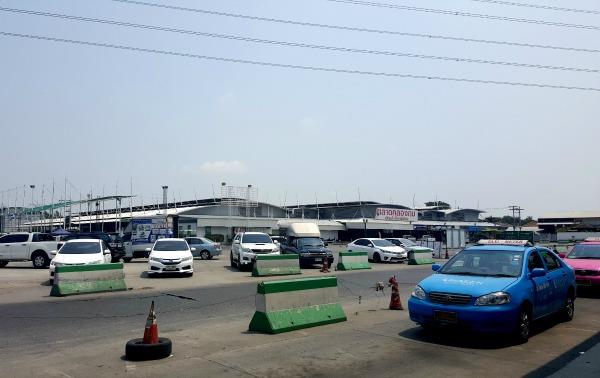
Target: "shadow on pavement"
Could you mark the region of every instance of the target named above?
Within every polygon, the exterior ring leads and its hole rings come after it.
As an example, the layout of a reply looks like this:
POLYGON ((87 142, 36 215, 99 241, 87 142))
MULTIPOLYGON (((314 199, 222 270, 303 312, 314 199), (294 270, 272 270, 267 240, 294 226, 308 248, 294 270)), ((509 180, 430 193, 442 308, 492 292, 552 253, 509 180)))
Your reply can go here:
MULTIPOLYGON (((471 349, 499 349, 506 348, 518 345, 511 335, 503 334, 486 334, 470 332, 461 329, 443 328, 429 328, 415 327, 399 333, 399 336, 409 339, 422 342, 462 348, 471 349)), ((531 338, 561 323, 556 316, 552 316, 534 322, 532 329, 531 338)))
POLYGON ((545 365, 540 367, 524 376, 524 378, 539 378, 546 377, 555 373, 580 356, 581 354, 586 352, 596 345, 600 343, 600 332, 597 333, 581 343, 570 349, 545 365))
POLYGON ((140 278, 154 279, 159 278, 189 278, 193 276, 192 274, 188 273, 168 273, 152 274, 148 274, 147 270, 140 273, 140 278))

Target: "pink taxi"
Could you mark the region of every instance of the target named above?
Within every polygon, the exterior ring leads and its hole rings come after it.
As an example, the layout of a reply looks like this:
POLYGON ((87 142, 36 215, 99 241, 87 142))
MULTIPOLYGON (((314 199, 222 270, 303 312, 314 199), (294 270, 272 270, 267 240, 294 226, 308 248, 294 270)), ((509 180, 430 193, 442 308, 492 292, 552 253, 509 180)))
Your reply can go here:
POLYGON ((579 287, 591 287, 600 288, 600 238, 588 238, 583 242, 576 245, 562 260, 574 269, 576 277, 576 282, 579 287))

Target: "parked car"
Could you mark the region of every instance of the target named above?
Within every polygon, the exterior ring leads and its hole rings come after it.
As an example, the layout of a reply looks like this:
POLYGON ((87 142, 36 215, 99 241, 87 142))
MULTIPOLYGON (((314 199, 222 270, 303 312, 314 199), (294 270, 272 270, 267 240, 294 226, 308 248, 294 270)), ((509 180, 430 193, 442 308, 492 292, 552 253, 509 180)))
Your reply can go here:
POLYGON ((594 239, 590 238, 583 242, 576 244, 574 248, 566 255, 560 254, 564 262, 574 269, 578 287, 584 287, 600 289, 600 239, 594 239))
POLYGON ((50 280, 53 281, 56 267, 70 265, 81 265, 107 263, 111 262, 111 252, 106 243, 100 239, 71 239, 73 240, 66 241, 57 252, 50 263, 50 280))
POLYGON ((384 262, 401 262, 407 260, 407 251, 401 247, 399 247, 387 240, 378 238, 362 238, 354 241, 347 245, 348 251, 359 252, 367 252, 369 260, 377 263, 384 262))
POLYGON ((268 234, 260 232, 244 232, 236 234, 233 240, 230 256, 230 263, 232 267, 236 267, 241 270, 245 267, 252 267, 256 255, 276 255, 280 254, 280 249, 272 240, 268 234))
POLYGON ((190 248, 185 239, 173 238, 163 238, 156 241, 152 248, 146 248, 149 253, 149 260, 148 275, 168 273, 174 273, 185 274, 191 276, 193 275, 193 258, 192 254, 196 249, 190 248))
POLYGON ((402 238, 387 238, 385 239, 400 247, 408 251, 424 252, 428 252, 433 254, 433 249, 428 247, 422 246, 420 246, 411 240, 410 239, 402 238))
POLYGON ((96 239, 103 240, 111 251, 111 262, 119 262, 125 255, 122 241, 120 242, 115 242, 113 238, 107 233, 103 232, 80 232, 65 236, 62 240, 65 241, 77 239, 96 239))
POLYGON ((20 232, 18 233, 11 233, 0 237, 0 268, 4 267, 11 261, 32 261, 34 268, 47 268, 52 258, 52 251, 56 251, 58 243, 52 235, 44 233, 35 232, 31 233, 20 232))
POLYGON ((194 249, 196 250, 192 253, 194 257, 199 257, 204 260, 211 259, 215 256, 220 256, 222 253, 222 248, 220 243, 213 242, 212 240, 202 237, 186 237, 185 239, 190 247, 196 248, 194 249))
POLYGON ((301 266, 307 266, 315 264, 323 264, 326 259, 330 267, 333 265, 334 257, 332 251, 327 248, 325 243, 322 241, 319 227, 316 223, 304 222, 294 222, 280 226, 280 232, 284 232, 286 236, 280 244, 281 254, 295 254, 299 256, 299 261, 301 266))
POLYGON ((529 338, 533 321, 559 312, 565 321, 571 320, 574 316, 576 292, 575 274, 571 268, 550 250, 539 246, 533 246, 527 240, 519 241, 482 240, 478 245, 464 249, 442 266, 438 264, 431 266, 435 273, 415 286, 408 302, 410 319, 426 328, 438 326, 466 329, 478 332, 506 334, 513 335, 516 341, 525 342, 529 338))

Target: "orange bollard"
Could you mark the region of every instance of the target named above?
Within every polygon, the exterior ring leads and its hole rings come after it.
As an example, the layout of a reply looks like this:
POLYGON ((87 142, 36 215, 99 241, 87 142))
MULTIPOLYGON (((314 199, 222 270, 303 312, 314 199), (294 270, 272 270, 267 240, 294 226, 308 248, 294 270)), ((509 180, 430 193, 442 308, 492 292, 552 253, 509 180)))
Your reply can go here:
POLYGON ((391 299, 389 307, 390 310, 403 310, 403 307, 400 298, 399 287, 395 275, 389 279, 389 285, 392 288, 391 299))
POLYGON ((159 340, 158 333, 158 329, 156 319, 156 315, 154 311, 154 301, 152 301, 151 307, 147 319, 142 342, 144 344, 158 344, 159 340))

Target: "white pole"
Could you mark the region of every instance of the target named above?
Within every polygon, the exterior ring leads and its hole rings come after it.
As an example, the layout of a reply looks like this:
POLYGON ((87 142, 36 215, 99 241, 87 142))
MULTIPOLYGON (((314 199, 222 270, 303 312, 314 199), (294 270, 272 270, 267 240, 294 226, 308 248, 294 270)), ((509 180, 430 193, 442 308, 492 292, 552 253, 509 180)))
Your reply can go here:
POLYGON ((54 209, 54 201, 55 187, 55 183, 53 179, 52 187, 51 206, 50 228, 50 231, 54 230, 53 229, 54 209))

